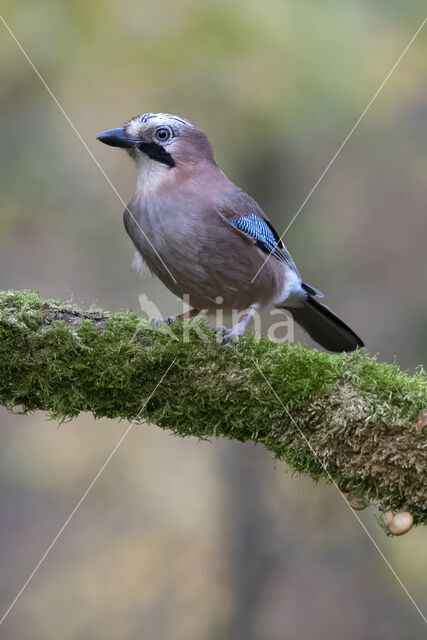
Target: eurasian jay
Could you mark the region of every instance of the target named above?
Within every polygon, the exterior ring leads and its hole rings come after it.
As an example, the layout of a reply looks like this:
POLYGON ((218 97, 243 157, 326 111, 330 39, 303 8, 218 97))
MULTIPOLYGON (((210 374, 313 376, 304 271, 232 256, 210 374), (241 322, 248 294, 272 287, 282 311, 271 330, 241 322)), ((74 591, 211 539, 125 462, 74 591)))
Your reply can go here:
POLYGON ((97 137, 101 142, 125 149, 136 163, 138 173, 135 191, 124 213, 125 228, 136 248, 139 267, 155 274, 176 295, 189 301, 192 316, 202 310, 213 311, 219 308, 226 312, 234 310, 248 310, 244 317, 225 336, 225 342, 244 333, 253 315, 260 307, 271 305, 288 310, 297 322, 316 342, 329 351, 351 351, 364 344, 349 327, 317 299, 323 296, 317 289, 303 282, 295 263, 266 215, 254 199, 228 179, 215 162, 212 147, 206 134, 185 119, 174 115, 147 113, 132 118, 122 127, 103 132, 97 137))

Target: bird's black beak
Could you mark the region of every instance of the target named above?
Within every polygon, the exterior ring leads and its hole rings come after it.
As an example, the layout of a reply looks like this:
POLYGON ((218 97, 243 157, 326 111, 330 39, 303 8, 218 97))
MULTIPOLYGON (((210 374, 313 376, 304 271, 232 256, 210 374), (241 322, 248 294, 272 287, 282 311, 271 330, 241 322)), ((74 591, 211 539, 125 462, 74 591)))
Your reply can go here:
POLYGON ((97 136, 97 140, 98 140, 108 145, 123 148, 128 148, 136 146, 140 141, 130 137, 126 135, 124 128, 120 126, 120 128, 111 129, 103 132, 97 136))

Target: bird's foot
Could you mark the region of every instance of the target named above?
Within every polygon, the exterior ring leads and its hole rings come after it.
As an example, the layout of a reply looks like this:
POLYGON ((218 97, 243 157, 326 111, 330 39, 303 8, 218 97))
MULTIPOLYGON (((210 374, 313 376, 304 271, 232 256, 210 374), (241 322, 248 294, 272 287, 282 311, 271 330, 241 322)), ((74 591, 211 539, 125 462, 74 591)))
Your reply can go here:
POLYGON ((230 343, 236 341, 240 337, 244 335, 252 318, 258 310, 260 305, 257 303, 250 305, 247 312, 243 316, 231 329, 223 328, 220 329, 220 343, 225 344, 230 343))
POLYGON ((165 318, 151 318, 151 325, 155 328, 153 329, 158 329, 163 326, 173 324, 179 320, 188 320, 201 313, 200 309, 191 309, 188 311, 184 311, 184 313, 181 313, 176 316, 168 316, 165 318))
POLYGON ((166 324, 166 325, 170 325, 174 323, 177 319, 177 316, 172 315, 164 318, 151 318, 150 322, 153 327, 153 328, 157 329, 166 324))
POLYGON ((191 318, 199 314, 200 310, 194 308, 177 315, 173 315, 163 318, 152 318, 151 323, 154 328, 158 328, 163 325, 171 325, 179 320, 186 320, 191 318))
POLYGON ((235 342, 245 334, 246 326, 240 323, 238 323, 231 328, 221 327, 219 331, 219 340, 221 344, 226 344, 230 343, 235 342))

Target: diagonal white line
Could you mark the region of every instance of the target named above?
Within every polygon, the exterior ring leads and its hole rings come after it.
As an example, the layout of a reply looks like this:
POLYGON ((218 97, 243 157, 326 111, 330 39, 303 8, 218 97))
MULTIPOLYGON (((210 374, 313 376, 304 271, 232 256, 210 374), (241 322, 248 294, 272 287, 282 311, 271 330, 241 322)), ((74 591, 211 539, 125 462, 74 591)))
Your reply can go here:
MULTIPOLYGON (((380 93, 394 72, 421 31, 427 21, 427 16, 418 28, 378 88, 353 126, 350 130, 333 156, 294 215, 277 242, 275 248, 278 246, 279 241, 281 241, 297 218, 339 155, 380 93)), ((272 252, 270 252, 250 283, 253 283, 272 255, 272 252)))
POLYGON ((143 230, 129 209, 126 203, 97 159, 85 141, 69 116, 64 109, 27 53, 1 14, 0 19, 3 24, 30 65, 52 99, 57 106, 68 123, 86 150, 126 210, 157 256, 174 283, 176 283, 176 280, 143 230))
POLYGON ((3 615, 0 620, 0 626, 9 614, 31 581, 62 534, 101 475, 123 442, 135 423, 139 418, 144 409, 159 387, 175 362, 177 358, 174 358, 149 396, 143 404, 136 417, 130 424, 113 449, 91 482, 62 526, 42 556, 25 582, 3 615))
POLYGON ((352 509, 343 493, 325 465, 318 455, 309 441, 285 406, 280 398, 254 358, 252 358, 254 364, 277 399, 309 448, 316 460, 322 467, 332 483, 335 487, 346 504, 370 540, 409 599, 425 623, 427 624, 427 619, 401 579, 361 519, 356 512, 352 509))

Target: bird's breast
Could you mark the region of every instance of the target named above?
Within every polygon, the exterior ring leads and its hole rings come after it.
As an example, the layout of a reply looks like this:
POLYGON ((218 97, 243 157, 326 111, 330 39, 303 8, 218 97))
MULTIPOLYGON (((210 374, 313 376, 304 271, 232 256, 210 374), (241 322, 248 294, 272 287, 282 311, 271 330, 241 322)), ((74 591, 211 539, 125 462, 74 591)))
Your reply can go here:
POLYGON ((263 304, 271 302, 284 287, 285 271, 277 260, 271 258, 256 276, 266 257, 265 253, 243 239, 214 211, 206 212, 200 204, 188 198, 184 207, 177 199, 164 198, 159 201, 139 198, 130 202, 124 216, 126 230, 151 271, 176 295, 189 298, 191 307, 213 309, 219 306, 228 309, 243 309, 256 302, 263 304))

